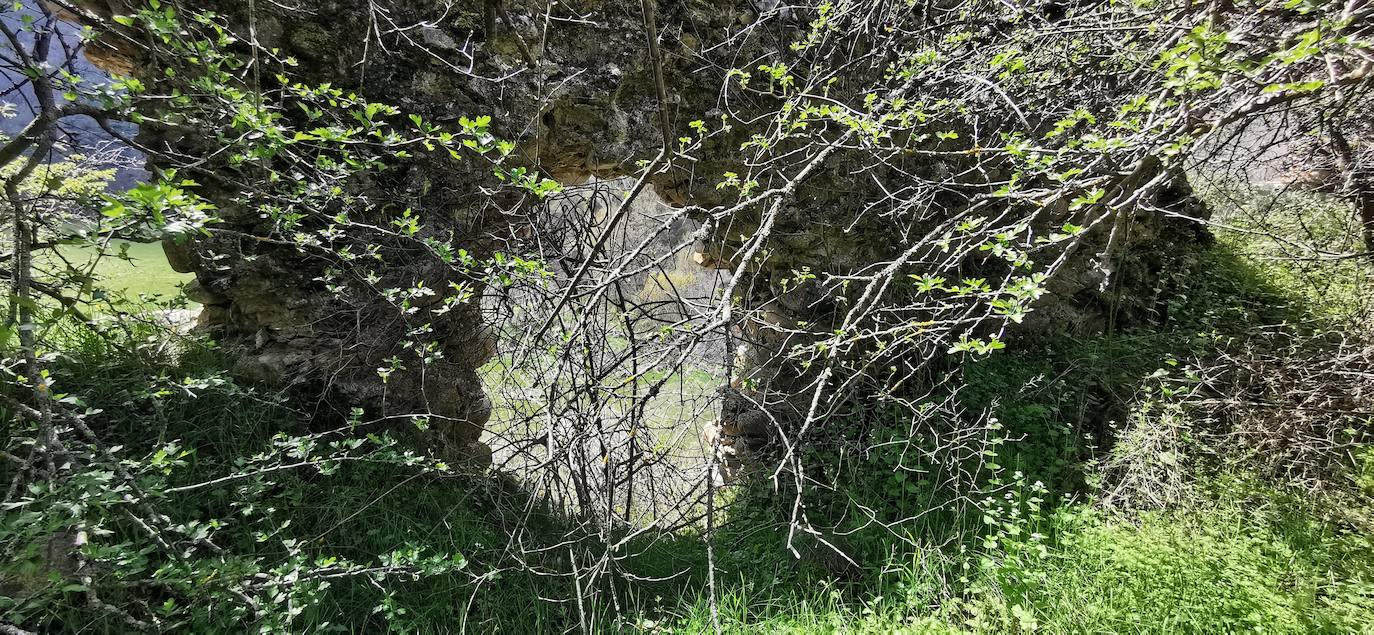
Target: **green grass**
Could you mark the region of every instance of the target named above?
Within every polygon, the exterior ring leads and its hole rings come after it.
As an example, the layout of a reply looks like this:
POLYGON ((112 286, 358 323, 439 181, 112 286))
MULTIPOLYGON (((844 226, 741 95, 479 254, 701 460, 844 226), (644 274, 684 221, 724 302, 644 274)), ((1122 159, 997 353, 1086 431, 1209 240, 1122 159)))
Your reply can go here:
MULTIPOLYGON (((1368 488, 1372 451, 1359 452, 1351 466, 1355 492, 1337 483, 1331 493, 1293 492, 1250 475, 1242 465, 1201 461, 1180 467, 1188 479, 1181 501, 1162 511, 1104 511, 1097 499, 1101 475, 1097 465, 1142 400, 1159 399, 1157 371, 1178 377, 1180 367, 1206 359, 1248 340, 1253 333, 1280 327, 1298 334, 1345 327, 1361 286, 1344 283, 1317 287, 1301 282, 1334 277, 1244 257, 1251 246, 1231 236, 1214 247, 1189 254, 1164 282, 1163 305, 1154 321, 1118 332, 1087 335, 1064 334, 1011 340, 1008 349, 963 367, 961 400, 972 410, 991 409, 1014 441, 997 448, 1003 473, 1023 472, 1014 482, 1015 505, 996 495, 990 521, 986 503, 960 513, 932 514, 894 531, 838 531, 831 538, 862 563, 859 573, 825 565, 824 549, 805 549, 799 562, 777 545, 791 497, 771 503, 766 495, 749 500, 740 524, 753 529, 721 533, 725 579, 718 602, 726 632, 829 633, 1047 632, 1052 633, 1374 633, 1374 489, 1368 488), (1034 480, 1049 485, 1033 506, 1024 492, 1034 480)), ((811 520, 822 527, 826 518, 857 516, 856 502, 898 517, 941 499, 918 483, 893 483, 892 462, 880 455, 848 468, 833 484, 840 495, 810 498, 811 520)), ((699 597, 685 612, 665 621, 673 632, 704 632, 711 628, 707 601, 699 597)))
POLYGON ((1085 515, 1065 529, 1043 572, 1043 584, 1026 598, 1044 627, 1051 632, 1098 631, 1222 633, 1226 632, 1349 633, 1374 628, 1374 545, 1369 534, 1317 516, 1303 504, 1274 493, 1262 498, 1260 488, 1252 486, 1218 500, 1196 503, 1192 508, 1176 512, 1147 514, 1134 523, 1085 515))
MULTIPOLYGON (((568 592, 561 580, 534 575, 499 575, 509 564, 507 529, 521 523, 535 536, 558 536, 561 521, 509 481, 456 473, 442 476, 387 463, 345 464, 327 474, 312 468, 275 473, 268 488, 248 483, 205 489, 165 507, 178 520, 224 518, 227 528, 216 533, 215 542, 249 566, 256 562, 292 566, 284 540, 297 540, 308 559, 331 557, 375 564, 381 554, 415 547, 427 553, 461 554, 472 563, 467 570, 418 580, 342 580, 330 586, 293 622, 296 632, 331 631, 343 626, 345 632, 435 632, 455 632, 465 625, 472 632, 525 632, 560 627, 574 620, 571 606, 510 599, 560 596, 568 592), (260 541, 258 531, 273 538, 260 541)), ((242 384, 222 371, 231 361, 212 346, 193 345, 175 354, 144 358, 130 356, 73 325, 60 336, 68 345, 53 374, 60 387, 105 410, 87 420, 111 442, 130 448, 130 456, 142 457, 171 442, 189 451, 184 464, 168 474, 173 484, 198 483, 242 470, 241 457, 274 453, 278 435, 303 435, 310 432, 302 413, 292 410, 273 387, 242 384)), ((104 633, 124 632, 120 624, 77 603, 43 616, 71 630, 104 633)), ((212 611, 191 627, 192 632, 239 632, 212 611)), ((0 565, 0 587, 20 567, 22 562, 0 565)), ((527 553, 528 563, 537 564, 546 558, 527 553)))
MULTIPOLYGON (((1309 333, 1348 324, 1362 287, 1332 273, 1246 259, 1253 247, 1227 236, 1217 246, 1186 255, 1164 283, 1162 306, 1153 320, 1114 333, 1016 338, 1006 350, 961 368, 963 404, 972 411, 992 410, 1009 440, 994 447, 1000 468, 979 471, 973 491, 948 493, 917 477, 897 478, 895 467, 910 459, 896 450, 840 461, 814 448, 818 487, 806 497, 808 521, 857 563, 851 565, 807 533, 797 539, 798 559, 784 542, 793 498, 764 487, 743 487, 721 494, 728 509, 714 538, 721 626, 732 633, 1374 633, 1374 450, 1360 448, 1351 459, 1350 484, 1320 494, 1293 491, 1225 460, 1189 462, 1183 496, 1165 508, 1116 510, 1100 503, 1100 468, 1123 424, 1158 394, 1156 373, 1223 353, 1265 327, 1309 333), (856 521, 865 507, 885 521, 915 517, 886 529, 856 521)), ((618 574, 599 579, 595 599, 578 608, 568 561, 597 562, 605 554, 598 528, 563 517, 515 482, 485 476, 425 473, 395 464, 350 464, 330 473, 307 469, 283 472, 262 488, 222 487, 173 504, 178 519, 229 518, 216 539, 237 557, 271 563, 290 561, 283 539, 296 540, 307 558, 338 557, 366 563, 403 547, 465 556, 465 569, 412 580, 341 579, 316 592, 292 625, 296 631, 385 632, 563 632, 585 627, 597 632, 701 633, 712 630, 701 535, 694 531, 629 539, 616 553, 618 574)), ((104 411, 91 421, 138 457, 169 441, 193 451, 173 478, 192 483, 237 470, 239 458, 271 449, 275 434, 305 434, 309 425, 269 387, 240 384, 221 370, 233 364, 212 347, 193 346, 165 359, 130 359, 95 340, 74 336, 56 371, 59 388, 104 411), (193 399, 183 377, 196 380, 193 399)), ((129 245, 130 262, 107 257, 99 269, 111 288, 129 293, 171 293, 190 277, 170 272, 157 245, 129 245)), ((541 410, 522 390, 534 382, 498 357, 483 376, 510 384, 495 387, 496 428, 541 410)), ((120 625, 75 603, 48 618, 72 631, 119 632, 120 625)), ((675 378, 685 396, 704 397, 719 380, 693 370, 675 378)), ((664 427, 692 420, 696 414, 671 401, 650 416, 664 427)), ((868 423, 869 442, 908 434, 906 422, 883 420, 868 423)), ((200 631, 234 630, 211 611, 200 631)))
POLYGON ((182 274, 172 270, 159 243, 143 243, 124 241, 113 241, 102 255, 97 247, 89 245, 62 245, 57 248, 61 256, 48 255, 39 266, 58 267, 63 259, 84 271, 99 254, 94 271, 100 288, 127 295, 131 300, 143 295, 165 299, 175 296, 180 292, 181 286, 193 280, 195 274, 182 274))
MULTIPOLYGON (((1048 536, 1042 543, 1003 531, 996 547, 976 549, 966 557, 945 550, 923 555, 890 573, 878 593, 863 601, 848 600, 838 589, 772 589, 746 585, 727 590, 720 604, 726 632, 815 633, 1039 632, 1048 633, 1362 633, 1374 629, 1374 536, 1350 525, 1348 516, 1323 515, 1309 503, 1240 478, 1210 484, 1207 494, 1185 508, 1122 519, 1081 504, 1068 506, 1044 517, 1022 519, 1016 527, 1048 536)), ((709 609, 701 599, 673 629, 685 633, 710 629, 709 609)))

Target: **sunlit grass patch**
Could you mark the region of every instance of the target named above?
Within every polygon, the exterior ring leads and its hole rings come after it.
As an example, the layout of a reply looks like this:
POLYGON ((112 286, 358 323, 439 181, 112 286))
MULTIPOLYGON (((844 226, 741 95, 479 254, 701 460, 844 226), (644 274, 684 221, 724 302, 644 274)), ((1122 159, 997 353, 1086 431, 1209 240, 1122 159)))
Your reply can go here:
POLYGON ((98 298, 107 297, 109 293, 119 294, 133 302, 144 298, 167 300, 178 295, 185 284, 195 279, 194 274, 182 274, 173 270, 167 260, 160 243, 145 243, 118 240, 111 242, 103 249, 94 245, 82 244, 60 245, 56 247, 57 253, 42 253, 37 261, 38 270, 52 276, 70 267, 84 274, 93 274, 95 281, 92 291, 98 298))

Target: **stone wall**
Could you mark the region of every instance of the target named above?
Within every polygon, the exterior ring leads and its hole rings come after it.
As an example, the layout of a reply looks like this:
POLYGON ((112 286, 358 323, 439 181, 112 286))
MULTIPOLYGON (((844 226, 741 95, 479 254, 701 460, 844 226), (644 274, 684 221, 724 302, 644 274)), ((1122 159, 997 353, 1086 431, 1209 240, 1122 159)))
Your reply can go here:
MULTIPOLYGON (((784 50, 799 24, 785 19, 758 24, 754 3, 725 0, 664 0, 658 3, 658 22, 669 103, 659 104, 638 3, 573 0, 553 4, 531 0, 504 0, 497 20, 478 3, 388 2, 382 15, 366 0, 282 3, 257 1, 254 14, 242 0, 191 0, 185 6, 216 10, 262 46, 299 59, 301 80, 332 83, 444 124, 463 116, 492 115, 498 136, 518 141, 521 160, 567 183, 632 174, 660 148, 659 107, 666 108, 674 139, 695 119, 718 120, 727 69, 784 50)), ((289 379, 322 410, 333 404, 364 404, 381 416, 434 412, 445 445, 480 462, 487 453, 479 438, 491 410, 475 373, 495 347, 475 305, 448 314, 434 323, 447 345, 444 358, 422 378, 402 375, 382 384, 374 370, 386 359, 410 354, 397 348, 399 325, 379 313, 324 292, 318 280, 322 264, 297 250, 265 240, 270 230, 253 211, 234 206, 234 191, 210 192, 222 206, 224 226, 211 238, 168 247, 169 258, 178 270, 197 273, 191 295, 206 306, 201 323, 243 351, 242 370, 289 379)), ((799 268, 844 274, 892 257, 910 234, 892 231, 880 213, 852 220, 850 207, 875 187, 851 176, 864 168, 864 154, 841 152, 799 185, 772 231, 770 258, 746 264, 754 280, 738 292, 742 315, 732 327, 743 346, 738 362, 740 379, 726 399, 718 437, 737 454, 767 440, 767 418, 750 405, 807 384, 809 372, 779 354, 800 342, 783 328, 804 319, 821 331, 839 317, 846 294, 812 286, 802 292, 780 292, 781 280, 799 268)), ((371 187, 443 221, 433 229, 478 256, 500 249, 522 202, 482 196, 478 186, 489 181, 490 171, 474 163, 463 170, 417 162, 371 187)), ((749 137, 743 127, 713 137, 692 155, 654 176, 652 185, 668 204, 712 208, 730 194, 716 187, 723 172, 743 170, 739 145, 749 137)), ((752 209, 716 221, 693 259, 709 268, 737 269, 741 240, 755 232, 760 219, 752 209)), ((1092 272, 1085 249, 1081 272, 1058 284, 1052 295, 1076 306, 1092 305, 1100 275, 1092 272)), ((160 68, 106 37, 99 58, 155 82, 160 68)), ((885 168, 894 182, 912 175, 948 175, 960 161, 910 157, 885 168)), ((144 140, 155 147, 193 148, 197 140, 175 130, 145 129, 144 140)), ((399 267, 386 273, 399 282, 423 279, 442 289, 444 272, 399 267)), ((89 9, 106 16, 130 11, 124 0, 85 0, 89 9)), ((1165 236, 1158 218, 1142 219, 1137 238, 1165 236)), ((769 98, 759 96, 757 105, 733 103, 737 114, 769 111, 769 98)), ((800 407, 783 399, 778 417, 794 416, 800 407)), ((1090 324, 1099 310, 1090 308, 1072 320, 1090 324)), ((876 182, 889 177, 882 169, 868 171, 876 182)))

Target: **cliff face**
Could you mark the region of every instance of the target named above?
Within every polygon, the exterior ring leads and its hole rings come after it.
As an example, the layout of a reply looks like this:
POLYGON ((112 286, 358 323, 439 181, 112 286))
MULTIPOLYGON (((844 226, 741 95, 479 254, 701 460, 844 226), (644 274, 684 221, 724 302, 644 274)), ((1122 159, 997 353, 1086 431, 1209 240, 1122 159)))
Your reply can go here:
MULTIPOLYGON (((467 2, 333 0, 294 3, 191 0, 184 5, 223 14, 237 33, 300 61, 300 80, 342 87, 442 124, 467 116, 491 115, 496 135, 517 141, 520 159, 565 183, 633 174, 662 147, 664 111, 670 140, 688 132, 692 120, 719 121, 725 106, 739 122, 753 112, 768 113, 776 102, 766 94, 724 96, 729 68, 749 68, 784 51, 802 27, 783 13, 761 22, 752 3, 723 0, 664 0, 657 5, 657 26, 667 100, 661 105, 639 3, 598 0, 467 2)), ((322 404, 364 404, 381 416, 431 412, 444 443, 454 452, 482 461, 490 454, 478 439, 492 411, 475 373, 497 346, 474 303, 429 318, 443 349, 442 358, 379 381, 376 369, 392 359, 413 360, 415 353, 398 345, 409 325, 381 308, 327 291, 320 281, 326 263, 268 239, 273 228, 228 190, 212 191, 224 221, 213 237, 167 248, 174 267, 198 276, 191 294, 206 306, 201 323, 244 350, 243 369, 287 378, 322 404)), ((898 228, 899 211, 868 203, 885 185, 921 177, 935 181, 964 168, 967 158, 889 157, 876 169, 862 150, 836 152, 800 181, 775 219, 767 256, 745 264, 755 279, 736 293, 742 309, 731 327, 745 341, 737 390, 726 401, 720 430, 725 446, 761 442, 767 434, 757 395, 800 393, 812 371, 779 353, 807 340, 792 329, 804 321, 814 333, 827 333, 857 292, 815 285, 789 290, 785 280, 801 271, 851 273, 891 259, 926 231, 917 221, 898 228)), ((484 194, 491 170, 472 162, 460 168, 414 161, 359 188, 425 213, 434 235, 481 257, 495 252, 520 231, 522 200, 508 193, 484 194)), ((651 179, 656 192, 669 204, 709 209, 727 202, 728 191, 717 187, 723 173, 747 171, 741 146, 753 132, 740 125, 719 132, 651 179)), ((710 219, 695 261, 712 268, 739 268, 742 244, 761 223, 756 210, 710 219)), ((1101 279, 1089 264, 1096 249, 1083 248, 1079 271, 1050 289, 1056 303, 1088 308, 1060 316, 1090 325, 1099 317, 1094 291, 1101 279)), ((96 58, 154 83, 161 72, 158 63, 106 38, 96 58)), ((389 267, 384 276, 400 285, 421 281, 436 289, 451 281, 442 269, 417 265, 389 267)), ((142 139, 151 147, 195 149, 202 141, 189 132, 145 127, 142 139)), ((1145 214, 1132 241, 1182 236, 1145 214)), ((127 0, 85 0, 88 10, 106 16, 132 12, 127 0)), ((783 399, 775 405, 794 414, 806 406, 783 399)), ((927 203, 959 205, 936 191, 927 203)), ((388 262, 409 262, 400 250, 388 262)), ((1136 266, 1145 278, 1154 264, 1136 266)))

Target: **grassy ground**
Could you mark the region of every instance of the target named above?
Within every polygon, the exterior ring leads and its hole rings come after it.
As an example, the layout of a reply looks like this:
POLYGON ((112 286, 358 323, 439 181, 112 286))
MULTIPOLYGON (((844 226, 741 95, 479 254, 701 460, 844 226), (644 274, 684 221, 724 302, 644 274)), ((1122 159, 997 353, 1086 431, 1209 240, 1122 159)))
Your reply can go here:
MULTIPOLYGON (((982 472, 971 491, 952 493, 895 473, 894 457, 880 453, 828 465, 824 485, 806 498, 809 519, 852 563, 805 535, 795 553, 784 545, 793 500, 763 487, 729 490, 714 542, 720 626, 731 633, 1374 633, 1374 451, 1358 443, 1321 489, 1300 488, 1235 458, 1208 436, 1217 423, 1189 406, 1190 392, 1176 388, 1195 369, 1276 329, 1304 339, 1332 328, 1356 338, 1362 286, 1251 257, 1253 245, 1224 236, 1218 245, 1195 253, 1166 281, 1164 314, 1116 333, 1016 339, 1007 349, 962 369, 965 406, 994 411, 1008 439, 991 448, 1000 467, 982 472), (1130 487, 1168 491, 1160 504, 1114 504, 1122 464, 1137 470, 1130 487), (1169 434, 1174 445, 1141 458, 1131 441, 1143 430, 1169 434), (893 525, 855 522, 866 513, 893 525)), ((713 629, 704 570, 704 544, 697 532, 613 536, 616 574, 602 578, 605 588, 582 589, 561 572, 601 563, 594 528, 560 516, 516 483, 482 476, 428 473, 401 465, 357 463, 316 470, 284 470, 263 487, 224 487, 178 502, 182 517, 230 519, 216 538, 231 554, 288 569, 299 558, 345 558, 368 563, 399 549, 464 555, 463 570, 412 579, 340 579, 303 597, 292 632, 593 632, 701 633, 713 629)), ((194 347, 173 360, 123 360, 109 348, 77 339, 63 362, 61 387, 107 413, 97 420, 118 442, 144 449, 171 441, 193 450, 175 482, 195 482, 233 471, 248 457, 305 430, 302 417, 265 390, 235 384, 217 350, 194 347)), ((106 269, 130 290, 158 293, 175 286, 154 246, 138 246, 136 261, 155 268, 106 269)), ((119 632, 120 627, 74 601, 47 623, 90 632, 119 632)), ((210 610, 200 631, 233 631, 210 610)), ((497 400, 503 417, 536 405, 497 400)), ((714 378, 688 376, 705 391, 714 378)), ((1374 428, 1368 417, 1351 427, 1374 428)))
MULTIPOLYGON (((97 261, 94 271, 103 289, 125 294, 134 300, 142 295, 167 299, 178 294, 181 286, 194 279, 194 275, 177 273, 171 269, 159 243, 140 243, 125 241, 113 241, 97 261)), ((84 245, 65 245, 57 247, 61 257, 47 256, 45 266, 59 266, 62 259, 84 270, 99 252, 96 247, 84 245)))
MULTIPOLYGON (((963 368, 968 406, 992 408, 1013 441, 996 448, 1002 476, 989 479, 991 495, 968 509, 886 529, 836 531, 834 538, 862 563, 858 568, 828 563, 822 548, 795 560, 776 544, 791 502, 756 498, 739 531, 726 530, 720 539, 724 577, 719 619, 727 632, 825 633, 1028 632, 1071 633, 1374 633, 1374 492, 1369 444, 1361 444, 1320 492, 1263 477, 1204 438, 1213 423, 1185 406, 1189 393, 1161 391, 1168 380, 1250 341, 1254 333, 1280 330, 1301 337, 1350 324, 1363 302, 1329 297, 1330 284, 1306 284, 1302 273, 1242 257, 1242 244, 1225 240, 1195 255, 1173 291, 1168 319, 1116 333, 1022 339, 997 355, 963 368), (1110 466, 1121 457, 1142 462, 1140 488, 1170 489, 1166 504, 1123 507, 1107 503, 1116 484, 1110 466), (1136 428, 1155 425, 1178 437, 1167 458, 1131 456, 1136 428)), ((812 499, 813 512, 837 504, 833 517, 852 518, 862 509, 886 509, 896 519, 915 490, 909 483, 895 483, 879 455, 834 483, 838 500, 812 499)), ((675 632, 702 632, 711 629, 709 604, 700 598, 674 617, 654 616, 654 623, 675 632)), ((1369 438, 1374 418, 1366 417, 1349 432, 1369 438)))
MULTIPOLYGON (((1314 512, 1310 505, 1254 484, 1219 484, 1183 509, 1142 514, 1132 519, 1111 516, 1084 504, 1065 506, 1046 516, 1031 514, 1018 525, 1021 536, 1003 530, 970 564, 954 554, 937 552, 894 569, 881 593, 863 601, 847 600, 841 591, 821 588, 782 594, 747 585, 726 593, 721 613, 728 632, 818 633, 1029 632, 1070 633, 1369 633, 1374 615, 1374 561, 1370 536, 1314 512), (952 580, 964 588, 955 594, 940 589, 952 580)), ((674 624, 679 632, 699 632, 709 627, 707 606, 699 601, 688 618, 674 624)))

